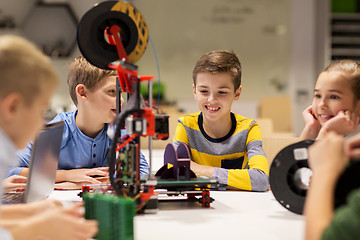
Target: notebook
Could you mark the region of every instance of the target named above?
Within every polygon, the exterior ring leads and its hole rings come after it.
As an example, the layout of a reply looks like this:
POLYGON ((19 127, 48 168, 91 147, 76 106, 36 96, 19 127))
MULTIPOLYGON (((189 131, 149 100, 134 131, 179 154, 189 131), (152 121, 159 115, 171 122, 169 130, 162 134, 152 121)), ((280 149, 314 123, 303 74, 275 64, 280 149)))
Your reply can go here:
POLYGON ((64 126, 64 122, 62 121, 46 125, 47 126, 42 130, 41 130, 34 142, 31 153, 29 169, 25 191, 23 192, 11 192, 3 194, 2 202, 5 204, 12 203, 28 203, 47 198, 54 190, 55 179, 58 166, 58 162, 64 126))

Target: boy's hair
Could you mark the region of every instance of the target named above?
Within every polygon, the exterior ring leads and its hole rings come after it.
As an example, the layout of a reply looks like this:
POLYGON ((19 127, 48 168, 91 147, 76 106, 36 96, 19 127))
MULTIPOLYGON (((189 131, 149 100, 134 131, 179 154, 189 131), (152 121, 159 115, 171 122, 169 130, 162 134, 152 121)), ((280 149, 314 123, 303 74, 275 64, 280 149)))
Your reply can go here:
POLYGON ((193 82, 196 87, 196 79, 198 73, 229 73, 231 74, 235 90, 236 91, 241 84, 241 72, 242 74, 241 63, 236 55, 233 51, 219 50, 215 50, 217 51, 212 51, 205 54, 198 60, 194 68, 193 73, 193 82))
POLYGON ((76 86, 79 84, 83 84, 85 87, 91 91, 95 89, 96 85, 103 80, 104 77, 113 76, 117 76, 117 72, 114 70, 105 70, 94 66, 89 63, 83 56, 78 56, 80 57, 75 58, 73 62, 70 65, 70 67, 67 81, 69 88, 70 95, 75 105, 77 106, 76 86))
POLYGON ((33 100, 50 86, 57 85, 59 81, 58 77, 51 63, 50 58, 46 56, 32 43, 21 37, 13 35, 1 35, 0 40, 0 98, 4 98, 9 94, 15 92, 21 94, 28 105, 32 104, 33 100))
POLYGON ((355 96, 355 100, 360 100, 360 66, 359 62, 353 60, 347 59, 343 60, 339 60, 332 63, 322 71, 325 72, 338 71, 343 72, 349 74, 350 78, 350 82, 352 90, 355 96))

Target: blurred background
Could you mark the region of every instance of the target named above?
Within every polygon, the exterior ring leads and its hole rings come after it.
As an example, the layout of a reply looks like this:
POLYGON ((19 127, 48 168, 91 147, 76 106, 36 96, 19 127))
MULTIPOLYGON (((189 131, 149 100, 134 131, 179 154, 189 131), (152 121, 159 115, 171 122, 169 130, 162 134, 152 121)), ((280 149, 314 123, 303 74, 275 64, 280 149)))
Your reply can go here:
MULTIPOLYGON (((209 51, 219 49, 234 50, 242 64, 243 72, 241 97, 233 106, 233 112, 258 120, 264 135, 298 136, 303 128, 302 111, 311 104, 314 84, 320 71, 334 59, 343 58, 359 59, 360 55, 360 1, 353 0, 169 0, 135 0, 127 2, 132 4, 141 12, 147 23, 153 46, 149 40, 146 52, 137 63, 141 75, 155 75, 155 84, 160 77, 161 85, 159 89, 161 94, 160 109, 170 115, 170 132, 174 131, 177 117, 198 110, 192 94, 192 71, 196 61, 203 54, 209 51), (157 56, 160 70, 159 76, 155 56, 157 56)), ((18 34, 36 43, 51 59, 61 79, 61 85, 53 98, 49 118, 58 112, 74 110, 68 91, 66 82, 68 65, 80 53, 76 41, 76 27, 82 16, 99 1, 91 0, 0 0, 0 34, 18 34)))

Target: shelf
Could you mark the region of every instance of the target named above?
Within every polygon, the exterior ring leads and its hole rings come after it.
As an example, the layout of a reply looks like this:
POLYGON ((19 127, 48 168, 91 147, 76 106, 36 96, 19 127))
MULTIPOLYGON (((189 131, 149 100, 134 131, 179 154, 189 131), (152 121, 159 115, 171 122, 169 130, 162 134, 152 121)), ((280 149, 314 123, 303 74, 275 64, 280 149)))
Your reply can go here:
POLYGON ((66 3, 56 4, 39 3, 31 10, 23 25, 23 33, 25 37, 38 45, 46 55, 53 57, 65 57, 70 56, 76 44, 77 20, 70 6, 66 3))
POLYGON ((337 14, 332 14, 331 19, 331 60, 345 59, 349 59, 360 60, 360 13, 335 13, 337 14))

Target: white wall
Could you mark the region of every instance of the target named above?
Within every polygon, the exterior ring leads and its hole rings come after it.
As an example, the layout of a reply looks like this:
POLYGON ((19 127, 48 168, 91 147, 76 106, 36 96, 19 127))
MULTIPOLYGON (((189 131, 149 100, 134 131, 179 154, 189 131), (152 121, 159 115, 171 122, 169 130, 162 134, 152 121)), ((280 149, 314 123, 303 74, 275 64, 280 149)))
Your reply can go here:
MULTIPOLYGON (((243 66, 243 90, 241 99, 251 99, 256 100, 265 95, 288 94, 287 82, 288 84, 289 28, 289 16, 290 2, 286 0, 198 0, 194 1, 190 0, 137 0, 136 5, 147 21, 150 33, 154 42, 159 58, 162 81, 166 83, 166 96, 168 100, 184 100, 193 99, 192 92, 192 71, 196 61, 203 54, 211 50, 222 49, 233 50, 238 56, 243 66), (273 81, 283 84, 285 88, 280 91, 274 86, 273 81)), ((142 59, 138 62, 142 73, 151 73, 157 75, 152 49, 150 46, 142 59)))
MULTIPOLYGON (((166 85, 166 98, 171 101, 193 101, 191 86, 192 82, 191 72, 197 59, 205 52, 216 49, 226 49, 233 50, 239 57, 243 67, 243 91, 240 100, 258 102, 262 96, 291 95, 293 102, 294 133, 298 134, 303 124, 301 113, 304 108, 311 103, 313 87, 319 67, 317 54, 318 49, 316 23, 321 15, 317 15, 317 4, 329 1, 327 0, 211 0, 135 0, 135 5, 143 15, 148 24, 150 33, 157 51, 160 65, 161 79, 166 85)), ((53 100, 53 107, 63 107, 71 104, 66 83, 67 65, 74 57, 80 54, 77 47, 69 58, 59 59, 53 59, 54 65, 60 75, 62 83, 53 100)), ((140 74, 152 74, 158 77, 153 50, 149 42, 147 51, 138 63, 140 74)), ((82 15, 97 2, 93 0, 47 0, 47 2, 69 2, 74 10, 76 16, 80 19, 82 15)), ((30 1, 24 0, 1 0, 0 9, 4 12, 8 11, 18 15, 20 20, 24 18, 24 13, 14 13, 20 8, 25 9, 30 1)), ((18 29, 11 32, 22 33, 18 29)))
POLYGON ((304 123, 302 115, 302 111, 308 107, 311 103, 313 98, 313 91, 318 74, 330 61, 329 54, 329 42, 328 29, 330 9, 330 5, 328 0, 291 0, 290 19, 290 66, 289 70, 290 94, 292 101, 293 110, 292 114, 293 118, 293 130, 296 135, 299 135, 303 129, 304 123))

